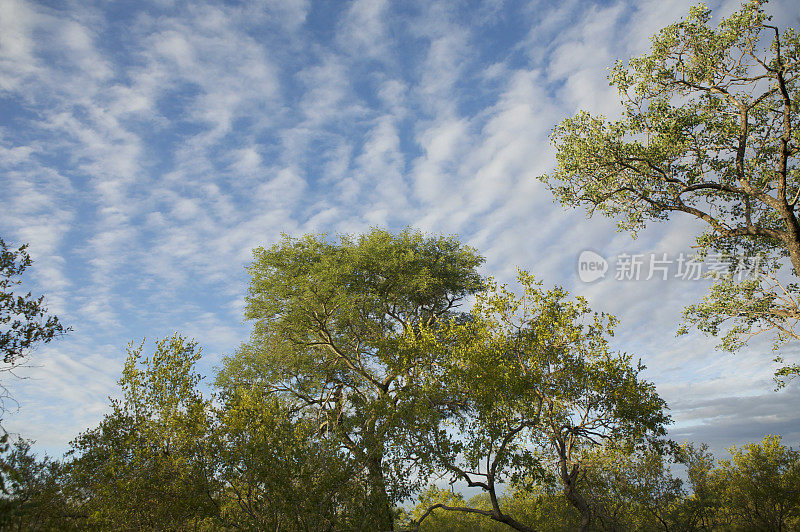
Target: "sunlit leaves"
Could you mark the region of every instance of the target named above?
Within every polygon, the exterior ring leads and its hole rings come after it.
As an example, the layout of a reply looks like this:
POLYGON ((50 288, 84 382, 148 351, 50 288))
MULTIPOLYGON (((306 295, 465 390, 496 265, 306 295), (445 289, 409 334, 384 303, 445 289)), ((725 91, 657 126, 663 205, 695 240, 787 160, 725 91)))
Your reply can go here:
MULTIPOLYGON (((509 482, 522 486, 532 486, 557 480, 565 490, 575 494, 577 477, 570 472, 580 470, 581 451, 605 441, 626 441, 641 444, 663 436, 668 417, 653 385, 639 378, 643 366, 631 364, 632 356, 611 352, 608 343, 616 318, 591 311, 585 298, 572 299, 562 287, 547 290, 527 272, 520 271, 518 277, 520 296, 489 278, 485 291, 479 294, 468 320, 442 322, 422 335, 425 349, 438 363, 426 368, 422 382, 430 394, 430 408, 440 413, 443 430, 419 435, 421 445, 433 455, 438 465, 454 478, 482 488, 495 498, 498 484, 509 482)), ((511 518, 496 506, 485 514, 502 523, 511 518)), ((510 525, 524 531, 525 526, 510 525)))
MULTIPOLYGON (((800 271, 800 234, 795 210, 800 184, 800 171, 797 166, 800 143, 800 118, 798 114, 798 84, 800 80, 800 40, 794 30, 779 31, 771 25, 760 0, 751 0, 715 27, 711 25, 711 12, 703 4, 692 8, 686 20, 667 26, 654 36, 650 53, 615 65, 608 79, 618 88, 624 113, 621 119, 611 120, 582 111, 557 125, 552 136, 558 164, 554 172, 541 176, 559 202, 568 207, 582 207, 617 220, 619 229, 635 234, 650 222, 667 220, 673 213, 685 213, 706 222, 706 230, 695 237, 702 257, 712 250, 730 258, 732 272, 740 262, 760 257, 767 273, 776 275, 780 265, 788 263, 800 271)), ((715 335, 725 323, 724 348, 739 348, 755 332, 777 328, 782 338, 798 338, 792 329, 800 317, 798 305, 790 312, 760 285, 755 291, 752 282, 738 283, 723 279, 706 302, 687 309, 687 323, 715 335), (733 297, 734 304, 729 304, 719 295, 723 292, 733 297), (759 297, 751 304, 738 305, 755 294, 759 297)))

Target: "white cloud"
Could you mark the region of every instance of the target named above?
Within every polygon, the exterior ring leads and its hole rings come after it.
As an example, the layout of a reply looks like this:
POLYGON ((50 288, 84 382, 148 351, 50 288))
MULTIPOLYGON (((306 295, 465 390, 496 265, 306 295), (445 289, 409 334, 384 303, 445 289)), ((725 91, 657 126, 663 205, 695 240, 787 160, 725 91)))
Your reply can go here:
POLYGON ((3 0, 0 4, 0 70, 3 74, 0 78, 0 89, 9 91, 18 89, 27 77, 37 74, 38 62, 36 58, 33 31, 36 16, 33 10, 20 0, 3 0))
POLYGON ((385 23, 386 13, 389 3, 385 0, 353 0, 344 15, 337 37, 341 46, 351 54, 363 57, 371 57, 385 60, 392 42, 386 32, 385 23))

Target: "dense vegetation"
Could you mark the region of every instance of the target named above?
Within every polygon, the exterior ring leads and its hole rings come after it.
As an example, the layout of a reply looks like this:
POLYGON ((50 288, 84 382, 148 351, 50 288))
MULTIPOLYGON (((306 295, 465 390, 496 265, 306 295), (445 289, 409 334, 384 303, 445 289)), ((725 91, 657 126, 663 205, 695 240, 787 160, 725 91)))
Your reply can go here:
POLYGON ((679 446, 664 438, 669 416, 653 385, 639 377, 643 367, 626 354, 611 352, 608 343, 616 319, 591 311, 587 302, 557 287, 547 290, 527 272, 518 273, 519 295, 476 273, 483 258, 454 239, 376 230, 356 238, 344 237, 335 243, 315 234, 256 250, 246 316, 255 322, 251 339, 222 362, 210 397, 202 392, 195 365, 202 353, 197 345, 178 334, 159 341, 148 355, 143 345, 130 345, 120 381, 122 394, 97 427, 77 436, 64 460, 37 459, 23 439, 1 457, 7 494, 2 498, 2 527, 11 529, 188 530, 448 530, 564 530, 633 530, 792 529, 800 525, 800 454, 770 436, 716 463, 703 447, 679 446), (472 500, 430 484, 440 478, 481 490, 472 500), (468 312, 461 308, 468 297, 474 299, 468 312), (675 476, 683 466, 687 482, 675 476))
MULTIPOLYGON (((296 436, 304 429, 260 423, 253 430, 261 454, 237 465, 235 475, 220 470, 217 478, 196 476, 197 485, 185 482, 195 469, 203 468, 200 457, 175 456, 153 448, 117 471, 120 462, 93 466, 88 458, 60 463, 32 456, 28 443, 19 440, 2 462, 11 472, 7 477, 9 494, 0 500, 0 528, 7 530, 268 530, 306 531, 327 530, 378 530, 370 523, 376 519, 365 504, 366 492, 365 480, 334 451, 309 446, 311 440, 296 436)), ((752 530, 787 531, 800 529, 800 452, 782 445, 779 436, 766 436, 763 441, 732 450, 732 459, 716 461, 702 449, 684 447, 668 457, 653 451, 629 452, 604 446, 586 453, 585 474, 577 484, 592 501, 594 520, 589 530, 752 530), (669 470, 671 461, 677 461, 688 470, 688 482, 675 477, 669 470)), ((580 529, 581 515, 552 480, 526 485, 510 485, 498 501, 503 512, 534 530, 553 531, 580 529)), ((492 512, 493 503, 485 493, 466 500, 458 491, 431 486, 422 491, 411 506, 394 508, 395 530, 414 530, 418 519, 436 505, 492 512)), ((508 526, 482 515, 436 509, 421 523, 419 531, 474 531, 509 530, 508 526)), ((230 464, 230 454, 219 461, 230 464)))
MULTIPOLYGON (((488 530, 800 530, 800 453, 774 436, 731 450, 729 459, 716 460, 705 446, 669 441, 667 407, 633 355, 613 351, 608 343, 617 321, 559 287, 547 288, 522 269, 513 289, 478 274, 483 257, 454 238, 428 236, 409 230, 396 234, 376 229, 359 236, 305 235, 255 250, 245 316, 253 325, 250 339, 223 360, 208 388, 196 368, 201 347, 178 333, 149 347, 131 344, 119 384, 122 391, 98 426, 77 436, 63 460, 35 457, 27 440, 0 441, 0 528, 22 530, 273 530, 291 531, 488 530), (477 493, 468 500, 446 483, 477 493)), ((612 81, 626 98, 626 117, 615 123, 583 113, 562 123, 555 132, 559 166, 545 179, 560 201, 618 217, 623 228, 635 230, 674 211, 698 216, 711 228, 697 238, 702 250, 726 252, 732 268, 763 255, 765 276, 743 282, 721 275, 709 298, 687 310, 688 322, 713 335, 725 330, 722 343, 733 350, 761 329, 777 329, 779 342, 797 338, 797 285, 781 285, 781 266, 800 267, 800 226, 793 211, 798 197, 797 79, 800 39, 767 24, 761 2, 753 1, 712 30, 708 10, 696 7, 686 21, 665 28, 654 40, 653 52, 613 71, 612 81), (766 41, 768 58, 758 55, 766 41)), ((12 250, 2 245, 3 353, 6 365, 16 364, 32 346, 68 332, 56 318, 47 315, 42 299, 12 294, 16 279, 31 262, 24 249, 12 250)), ((782 384, 799 372, 791 363, 777 374, 782 384)))

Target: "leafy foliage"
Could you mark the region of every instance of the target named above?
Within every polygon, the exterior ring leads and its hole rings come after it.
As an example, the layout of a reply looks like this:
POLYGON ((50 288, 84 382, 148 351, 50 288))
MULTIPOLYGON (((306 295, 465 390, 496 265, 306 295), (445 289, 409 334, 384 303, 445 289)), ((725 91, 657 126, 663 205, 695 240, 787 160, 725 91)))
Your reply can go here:
POLYGON ((568 500, 583 514, 583 528, 590 526, 594 510, 578 487, 584 473, 581 458, 585 450, 604 441, 643 443, 663 436, 668 417, 653 385, 638 378, 643 366, 631 366, 631 356, 610 352, 607 340, 616 319, 592 312, 582 297, 571 301, 563 288, 545 289, 528 273, 520 271, 518 279, 524 294, 519 297, 490 280, 486 291, 480 294, 468 321, 454 321, 423 331, 427 341, 426 352, 439 352, 423 376, 432 395, 429 405, 441 414, 438 430, 419 434, 422 446, 436 458, 438 466, 470 486, 484 489, 490 497, 491 509, 478 511, 463 506, 452 510, 481 514, 520 530, 531 529, 503 511, 499 504, 497 485, 507 481, 520 485, 558 480, 568 500))
POLYGON ((47 343, 57 336, 67 332, 56 316, 48 316, 44 303, 44 296, 33 298, 30 292, 24 295, 14 294, 14 287, 22 283, 19 278, 32 263, 31 256, 26 252, 27 244, 15 250, 9 249, 5 241, 0 238, 0 322, 3 326, 0 336, 0 350, 4 364, 11 365, 24 356, 27 350, 38 343, 47 343))
POLYGON ((691 9, 688 19, 666 27, 652 38, 652 52, 615 66, 609 80, 621 92, 624 115, 617 121, 583 112, 560 123, 551 136, 557 150, 558 167, 552 173, 541 176, 559 202, 568 207, 579 207, 617 219, 620 229, 635 233, 651 221, 665 221, 673 212, 689 214, 705 222, 708 229, 696 237, 703 255, 713 250, 729 258, 732 271, 744 263, 760 262, 761 277, 741 284, 724 275, 721 282, 703 302, 686 310, 687 323, 714 334, 722 324, 732 323, 723 340, 723 347, 736 350, 752 333, 772 329, 786 338, 800 338, 794 330, 800 316, 797 285, 782 286, 777 269, 788 258, 796 274, 800 269, 800 228, 795 210, 800 192, 800 174, 797 163, 800 135, 798 112, 798 79, 800 75, 800 39, 793 29, 782 32, 768 23, 761 0, 751 0, 715 28, 710 26, 711 12, 702 4, 691 9))
MULTIPOLYGON (((27 251, 27 245, 23 245, 17 249, 9 248, 5 241, 0 237, 0 355, 2 359, 1 371, 9 371, 37 344, 46 343, 68 331, 56 316, 48 315, 44 302, 44 296, 35 299, 31 293, 21 294, 15 292, 15 288, 21 284, 21 276, 33 262, 27 251)), ((3 400, 9 397, 4 387, 0 396, 0 417, 4 410, 3 400)))
POLYGON ((690 530, 696 528, 697 522, 696 515, 686 503, 687 493, 682 480, 672 475, 671 468, 676 462, 670 454, 656 448, 631 449, 624 446, 607 445, 588 452, 584 457, 587 474, 582 481, 596 511, 597 520, 602 530, 644 530, 671 529, 690 530))
POLYGON ((420 365, 430 357, 415 347, 420 329, 452 316, 460 302, 480 288, 482 282, 476 270, 483 258, 453 238, 429 238, 409 230, 396 235, 376 229, 358 238, 343 236, 335 244, 313 234, 296 240, 288 237, 269 249, 257 248, 251 270, 252 279, 245 316, 255 324, 252 338, 232 357, 227 358, 216 382, 225 393, 234 394, 241 388, 279 395, 282 402, 317 429, 321 436, 344 449, 366 474, 369 498, 365 505, 366 512, 376 520, 375 529, 389 530, 392 526, 392 503, 407 496, 423 481, 426 457, 401 444, 409 439, 408 430, 423 430, 426 421, 416 414, 413 389, 420 365))
POLYGON ((277 396, 240 388, 227 398, 217 414, 213 451, 217 461, 217 478, 221 485, 221 521, 235 529, 300 531, 315 530, 354 530, 370 526, 364 520, 363 509, 368 499, 366 480, 352 462, 328 439, 320 438, 315 424, 299 418, 277 396))
MULTIPOLYGON (((779 437, 767 436, 761 442, 748 444, 741 449, 730 448, 731 459, 719 461, 717 466, 705 446, 696 447, 688 444, 670 449, 653 447, 636 449, 611 443, 588 449, 582 459, 585 473, 578 483, 592 505, 595 515, 589 530, 624 531, 680 530, 685 531, 720 530, 795 530, 800 526, 797 475, 800 459, 796 450, 782 446, 779 437)), ((516 516, 524 526, 541 531, 573 530, 580 527, 581 515, 553 483, 545 481, 529 486, 512 484, 498 500, 503 513, 516 516)), ((445 511, 437 508, 419 527, 419 531, 480 530, 508 530, 506 526, 480 515, 445 511)), ((477 496, 467 501, 459 494, 432 486, 420 495, 415 506, 404 514, 408 522, 421 516, 426 510, 439 504, 485 510, 492 509, 488 496, 477 496)))
POLYGON ((5 496, 0 497, 0 530, 79 530, 82 519, 70 506, 69 501, 62 490, 62 465, 45 456, 41 461, 31 453, 31 442, 19 438, 14 444, 10 452, 0 459, 0 465, 6 490, 5 496))
POLYGON ((784 447, 779 436, 768 435, 759 443, 750 443, 739 449, 732 447, 729 451, 732 455, 730 460, 721 460, 718 468, 714 475, 714 485, 721 498, 719 514, 721 521, 733 529, 744 530, 793 530, 800 525, 800 451, 784 447))
POLYGON ((73 441, 71 453, 74 457, 67 469, 69 495, 87 517, 86 525, 109 529, 162 530, 198 527, 216 513, 216 484, 209 444, 211 402, 196 389, 201 377, 193 369, 201 354, 196 345, 178 334, 157 342, 155 352, 149 357, 143 354, 143 345, 129 348, 120 384, 123 394, 122 400, 112 400, 111 409, 97 428, 85 432, 73 441))

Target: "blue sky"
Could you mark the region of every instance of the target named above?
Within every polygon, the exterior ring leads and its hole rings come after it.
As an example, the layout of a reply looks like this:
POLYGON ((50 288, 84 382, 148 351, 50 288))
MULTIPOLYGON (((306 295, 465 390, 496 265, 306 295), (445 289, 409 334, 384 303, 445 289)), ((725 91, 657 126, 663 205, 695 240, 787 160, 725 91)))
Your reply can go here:
MULTIPOLYGON (((610 258, 622 253, 687 253, 698 224, 683 217, 645 230, 637 240, 615 232, 613 222, 561 209, 535 177, 551 169, 555 158, 547 136, 558 121, 581 109, 612 116, 619 114, 618 97, 605 78, 614 60, 644 53, 655 30, 685 15, 691 3, 658 1, 460 2, 427 0, 418 2, 265 0, 260 2, 35 2, 0 0, 0 232, 7 241, 31 243, 31 288, 46 295, 50 308, 74 329, 68 337, 38 349, 22 380, 3 378, 21 405, 3 419, 6 428, 38 441, 38 447, 59 455, 78 432, 98 423, 114 394, 128 341, 153 340, 179 330, 204 346, 203 371, 207 374, 248 335, 241 313, 248 280, 244 270, 254 247, 273 243, 282 234, 361 232, 373 226, 397 230, 410 226, 432 233, 456 234, 487 256, 484 272, 510 282, 517 266, 589 298, 594 307, 620 316, 616 346, 641 357, 676 418, 675 438, 710 442, 716 448, 778 432, 795 445, 800 438, 799 385, 773 393, 770 343, 760 338, 736 356, 714 350, 715 340, 696 334, 675 338, 682 308, 704 295, 704 281, 616 281, 612 275, 589 285, 577 279, 577 256, 588 248, 610 258)), ((798 25, 797 9, 792 0, 769 4, 779 26, 798 25)), ((737 1, 709 2, 717 20, 739 7, 737 1)))

